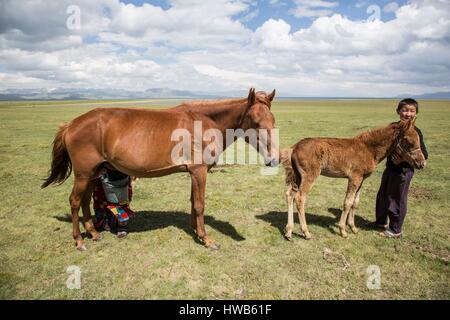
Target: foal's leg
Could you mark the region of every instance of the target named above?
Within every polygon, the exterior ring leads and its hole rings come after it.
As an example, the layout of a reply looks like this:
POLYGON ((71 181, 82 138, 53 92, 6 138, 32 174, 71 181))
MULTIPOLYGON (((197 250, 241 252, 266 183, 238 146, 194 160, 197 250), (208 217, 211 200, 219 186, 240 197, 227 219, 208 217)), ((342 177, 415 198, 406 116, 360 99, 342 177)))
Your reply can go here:
POLYGON ((191 174, 192 184, 192 207, 193 211, 190 213, 195 217, 190 219, 195 219, 196 225, 196 233, 198 238, 205 246, 216 250, 220 247, 211 239, 207 236, 204 225, 204 216, 205 198, 206 180, 208 168, 206 165, 195 165, 187 168, 191 174))
POLYGON ((290 187, 286 193, 286 198, 288 206, 288 220, 287 224, 285 228, 285 236, 287 240, 291 240, 292 236, 292 233, 294 226, 293 208, 294 204, 294 198, 297 192, 293 190, 292 186, 288 186, 290 187))
POLYGON ((341 216, 339 223, 339 227, 341 235, 345 238, 349 237, 345 229, 348 215, 351 208, 354 203, 356 193, 361 184, 362 180, 362 178, 352 178, 350 179, 349 179, 347 191, 346 196, 344 202, 344 210, 341 216))
POLYGON ((306 221, 305 212, 305 204, 307 195, 311 188, 315 180, 321 172, 317 169, 316 171, 312 171, 308 173, 301 172, 302 178, 301 184, 299 190, 295 196, 296 203, 300 222, 301 230, 304 236, 307 240, 311 239, 311 235, 308 229, 306 221))
POLYGON ((75 177, 72 192, 69 199, 71 208, 72 217, 73 233, 73 237, 76 242, 76 246, 78 250, 83 251, 87 249, 82 238, 79 225, 79 213, 80 205, 84 195, 89 183, 89 179, 75 177))
POLYGON ((350 227, 352 232, 356 234, 359 230, 356 228, 354 220, 355 216, 355 212, 357 208, 359 203, 359 199, 361 187, 361 185, 360 185, 356 193, 354 202, 352 206, 351 207, 348 219, 348 224, 350 227))
POLYGON ((93 241, 100 240, 102 238, 101 234, 96 231, 92 220, 92 216, 90 211, 90 207, 91 199, 94 187, 95 181, 90 181, 83 196, 81 206, 82 206, 83 218, 84 225, 86 230, 92 237, 93 241))

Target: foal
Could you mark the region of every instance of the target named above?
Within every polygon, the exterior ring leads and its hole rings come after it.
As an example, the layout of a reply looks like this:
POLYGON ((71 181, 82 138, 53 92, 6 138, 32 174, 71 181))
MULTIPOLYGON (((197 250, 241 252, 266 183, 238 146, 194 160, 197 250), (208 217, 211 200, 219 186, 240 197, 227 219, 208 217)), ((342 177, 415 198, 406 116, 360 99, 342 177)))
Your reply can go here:
POLYGON ((395 151, 399 154, 415 168, 422 169, 425 165, 425 159, 420 149, 419 137, 414 128, 415 118, 410 120, 391 124, 386 127, 367 131, 360 134, 353 138, 306 138, 296 143, 292 148, 283 150, 281 154, 280 159, 286 171, 286 182, 289 187, 286 194, 288 206, 288 221, 285 232, 285 237, 290 241, 294 225, 293 212, 293 202, 295 198, 302 232, 306 240, 310 239, 311 235, 307 227, 304 208, 306 197, 318 175, 337 178, 348 178, 348 185, 343 210, 339 223, 340 234, 344 237, 348 237, 346 230, 346 222, 348 217, 348 224, 354 234, 358 232, 354 222, 355 210, 358 204, 361 186, 364 180, 375 170, 378 163, 395 151))

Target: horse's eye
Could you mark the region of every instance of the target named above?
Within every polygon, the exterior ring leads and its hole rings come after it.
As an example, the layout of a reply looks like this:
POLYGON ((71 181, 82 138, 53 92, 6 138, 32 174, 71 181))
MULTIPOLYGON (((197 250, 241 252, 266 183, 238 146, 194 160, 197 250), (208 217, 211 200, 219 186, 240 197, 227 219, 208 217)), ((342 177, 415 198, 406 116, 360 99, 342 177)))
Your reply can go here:
POLYGON ((409 149, 413 147, 413 146, 414 145, 409 142, 405 140, 403 141, 402 142, 402 147, 405 149, 409 149))

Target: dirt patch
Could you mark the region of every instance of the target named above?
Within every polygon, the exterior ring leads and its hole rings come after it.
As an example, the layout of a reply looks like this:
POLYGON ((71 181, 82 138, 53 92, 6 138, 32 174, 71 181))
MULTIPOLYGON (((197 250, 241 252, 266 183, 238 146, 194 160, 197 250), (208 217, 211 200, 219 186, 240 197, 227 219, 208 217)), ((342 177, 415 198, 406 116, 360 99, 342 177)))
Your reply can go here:
POLYGON ((411 241, 411 244, 408 245, 408 249, 411 250, 418 250, 422 254, 427 257, 438 260, 446 265, 448 265, 450 261, 450 251, 448 248, 430 247, 432 246, 422 244, 417 241, 411 241))
POLYGON ((450 260, 450 253, 448 250, 444 249, 438 249, 426 248, 422 248, 422 251, 424 255, 429 256, 440 261, 446 265, 448 265, 450 260))
POLYGON ((409 191, 409 196, 416 199, 421 200, 432 200, 436 198, 434 194, 431 190, 425 188, 419 187, 411 187, 409 191))
POLYGON ((332 264, 335 264, 341 267, 344 271, 350 268, 350 265, 347 260, 343 254, 337 252, 333 252, 332 250, 328 248, 324 248, 323 251, 323 256, 326 261, 332 264))

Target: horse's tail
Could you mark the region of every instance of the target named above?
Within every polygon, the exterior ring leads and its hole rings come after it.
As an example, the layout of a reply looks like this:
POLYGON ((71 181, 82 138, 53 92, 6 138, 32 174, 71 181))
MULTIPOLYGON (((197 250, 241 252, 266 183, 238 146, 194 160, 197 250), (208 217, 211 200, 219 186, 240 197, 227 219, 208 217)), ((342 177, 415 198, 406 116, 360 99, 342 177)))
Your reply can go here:
POLYGON ((64 140, 64 138, 67 131, 68 123, 61 125, 55 137, 53 142, 52 159, 51 168, 49 172, 49 176, 41 186, 41 188, 44 188, 51 184, 56 183, 63 183, 70 175, 72 171, 72 165, 64 140))
POLYGON ((299 187, 301 182, 301 176, 294 164, 294 166, 293 167, 292 156, 293 149, 289 148, 287 149, 282 149, 280 153, 280 161, 283 166, 285 170, 285 179, 286 185, 291 186, 295 189, 293 190, 298 190, 299 187))

